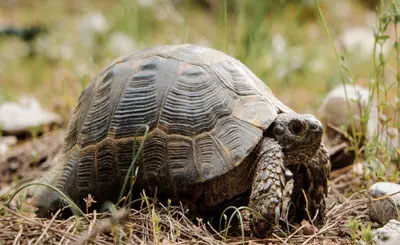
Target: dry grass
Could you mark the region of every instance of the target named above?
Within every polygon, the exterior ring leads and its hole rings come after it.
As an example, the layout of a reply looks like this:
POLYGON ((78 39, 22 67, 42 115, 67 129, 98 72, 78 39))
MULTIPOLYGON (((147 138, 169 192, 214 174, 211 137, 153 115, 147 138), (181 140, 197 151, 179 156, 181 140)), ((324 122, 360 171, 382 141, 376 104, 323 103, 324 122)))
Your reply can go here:
POLYGON ((270 237, 265 239, 257 239, 250 236, 248 221, 245 213, 245 237, 243 241, 241 236, 237 236, 231 232, 227 237, 223 237, 224 231, 219 233, 208 223, 203 223, 200 218, 195 222, 186 217, 184 208, 175 206, 167 207, 160 204, 149 204, 143 201, 141 209, 120 210, 111 215, 94 213, 86 215, 87 220, 82 217, 71 217, 65 220, 59 219, 42 219, 34 217, 33 212, 25 211, 30 208, 5 208, 0 215, 0 240, 5 244, 86 244, 141 244, 222 244, 273 244, 345 244, 352 243, 351 232, 349 228, 349 220, 354 219, 364 222, 368 222, 367 207, 368 200, 365 192, 356 192, 346 198, 342 193, 344 189, 354 188, 353 178, 349 175, 341 175, 332 181, 329 196, 325 224, 312 235, 304 235, 306 225, 292 224, 289 229, 283 227, 275 229, 270 237))
POLYGON ((119 211, 107 218, 105 214, 87 214, 90 224, 83 217, 77 218, 72 217, 66 220, 48 219, 41 219, 32 217, 28 217, 18 211, 9 209, 5 209, 5 214, 0 217, 0 227, 2 231, 0 234, 0 239, 6 243, 21 244, 45 242, 51 244, 84 244, 87 240, 99 244, 115 244, 119 243, 142 244, 176 243, 195 242, 201 244, 211 244, 224 243, 216 239, 217 234, 208 230, 204 224, 196 225, 185 216, 181 207, 172 207, 168 209, 164 207, 149 210, 147 207, 139 210, 119 211), (159 220, 155 222, 155 215, 159 216, 159 220))

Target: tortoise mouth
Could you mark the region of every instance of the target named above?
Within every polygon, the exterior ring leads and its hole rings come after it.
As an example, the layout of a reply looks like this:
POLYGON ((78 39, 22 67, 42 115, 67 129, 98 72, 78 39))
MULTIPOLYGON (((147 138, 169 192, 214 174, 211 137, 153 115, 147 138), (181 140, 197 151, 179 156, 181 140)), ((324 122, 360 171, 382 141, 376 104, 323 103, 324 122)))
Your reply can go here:
POLYGON ((292 152, 297 154, 299 152, 312 152, 314 154, 319 147, 320 147, 321 143, 314 143, 316 144, 302 145, 295 147, 290 147, 284 148, 284 151, 288 152, 292 152))
POLYGON ((309 149, 311 150, 315 149, 315 151, 318 149, 321 143, 315 143, 315 144, 304 146, 300 146, 295 148, 294 151, 301 150, 309 149))
POLYGON ((300 146, 295 148, 283 149, 284 151, 285 159, 285 163, 288 165, 292 165, 306 162, 311 160, 319 148, 321 144, 312 144, 314 145, 300 146))

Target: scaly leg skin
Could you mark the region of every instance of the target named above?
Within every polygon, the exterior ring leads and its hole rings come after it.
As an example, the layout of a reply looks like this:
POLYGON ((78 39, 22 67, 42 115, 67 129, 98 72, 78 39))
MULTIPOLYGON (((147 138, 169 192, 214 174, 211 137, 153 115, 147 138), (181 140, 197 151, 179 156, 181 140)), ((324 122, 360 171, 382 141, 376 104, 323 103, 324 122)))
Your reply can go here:
POLYGON ((249 207, 263 216, 263 218, 253 214, 251 218, 251 227, 256 236, 263 237, 271 231, 272 226, 277 225, 281 217, 282 207, 285 211, 288 201, 284 199, 291 196, 293 185, 293 181, 286 184, 286 178, 285 174, 290 177, 291 173, 284 166, 283 154, 280 145, 274 140, 270 138, 265 138, 261 146, 260 153, 256 164, 249 203, 249 207))
POLYGON ((317 221, 323 221, 324 216, 325 212, 325 198, 328 192, 328 180, 331 167, 327 150, 322 143, 320 147, 311 161, 307 166, 307 174, 308 188, 306 192, 309 202, 309 208, 313 216, 318 212, 317 221))
POLYGON ((298 214, 303 213, 302 215, 305 219, 309 213, 311 219, 314 219, 315 215, 317 215, 316 220, 318 222, 322 222, 324 217, 325 209, 325 198, 327 194, 328 190, 327 184, 330 171, 330 165, 328 152, 323 144, 322 144, 312 159, 302 167, 304 168, 304 174, 301 186, 296 186, 295 190, 300 190, 304 189, 305 195, 306 193, 307 202, 305 201, 303 192, 301 191, 293 194, 292 200, 295 202, 295 209, 298 214), (308 214, 303 211, 307 209, 308 210, 308 214))

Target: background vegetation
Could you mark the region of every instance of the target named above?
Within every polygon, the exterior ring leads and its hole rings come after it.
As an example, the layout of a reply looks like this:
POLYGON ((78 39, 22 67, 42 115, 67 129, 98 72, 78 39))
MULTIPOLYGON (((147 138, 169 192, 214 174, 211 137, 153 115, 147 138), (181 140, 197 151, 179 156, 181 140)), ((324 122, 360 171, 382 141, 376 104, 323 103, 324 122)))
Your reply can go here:
MULTIPOLYGON (((15 38, 0 38, 0 100, 14 99, 22 93, 35 94, 44 105, 68 118, 81 91, 93 76, 118 56, 143 48, 161 44, 196 43, 220 49, 239 59, 268 84, 281 100, 300 112, 315 112, 325 94, 333 87, 341 82, 339 66, 323 26, 320 24, 314 2, 310 0, 293 1, 205 0, 196 1, 180 0, 127 0, 111 1, 101 0, 93 1, 63 0, 56 1, 4 0, 0 2, 0 25, 9 25, 23 27, 37 25, 45 27, 47 32, 34 40, 33 47, 37 55, 29 56, 30 46, 15 38)), ((374 12, 359 1, 337 0, 339 1, 321 1, 321 5, 338 49, 348 57, 348 66, 358 83, 366 85, 371 76, 373 37, 373 27, 378 23, 374 12)))

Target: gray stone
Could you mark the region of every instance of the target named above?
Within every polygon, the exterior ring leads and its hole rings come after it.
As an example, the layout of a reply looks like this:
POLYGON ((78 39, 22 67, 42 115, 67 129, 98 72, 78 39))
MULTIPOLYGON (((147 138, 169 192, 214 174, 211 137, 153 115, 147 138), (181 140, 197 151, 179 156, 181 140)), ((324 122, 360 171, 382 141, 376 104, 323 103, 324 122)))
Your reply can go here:
MULTIPOLYGON (((367 107, 370 99, 370 95, 368 89, 362 87, 357 85, 348 84, 344 85, 340 85, 328 93, 321 106, 319 112, 321 121, 323 124, 327 134, 327 144, 336 145, 343 142, 337 142, 340 138, 337 134, 343 133, 344 129, 347 128, 347 132, 351 135, 351 123, 350 118, 354 118, 354 125, 357 132, 361 132, 361 120, 364 111, 367 107)), ((375 102, 371 107, 370 117, 366 129, 366 137, 370 137, 376 132, 378 124, 378 112, 375 102)))
POLYGON ((369 196, 370 201, 369 205, 369 209, 370 219, 377 222, 381 224, 386 224, 389 220, 398 218, 400 214, 400 185, 395 183, 385 182, 378 182, 371 186, 369 196))
MULTIPOLYGON (((378 128, 378 109, 376 101, 372 99, 368 89, 357 85, 348 84, 338 86, 328 93, 323 102, 319 110, 319 116, 324 128, 323 143, 327 146, 331 159, 332 169, 338 169, 352 164, 355 158, 354 151, 348 150, 351 144, 350 140, 345 135, 353 136, 352 124, 355 128, 355 132, 359 133, 363 133, 361 140, 361 146, 367 141, 377 134, 381 143, 385 143, 388 151, 395 152, 399 147, 399 131, 395 128, 389 128, 385 130, 378 128), (360 123, 369 105, 370 107, 370 112, 368 121, 364 129, 360 123)), ((396 158, 397 154, 392 154, 395 155, 393 161, 396 158)))
POLYGON ((351 142, 345 135, 353 136, 353 131, 352 126, 354 125, 355 131, 358 133, 363 132, 361 145, 364 139, 369 139, 377 131, 378 125, 378 112, 376 103, 372 103, 370 109, 369 120, 365 128, 362 127, 361 120, 369 104, 370 96, 368 89, 352 84, 347 84, 345 85, 340 85, 328 93, 319 110, 320 119, 324 127, 323 143, 327 146, 331 160, 332 170, 334 170, 345 167, 352 164, 355 158, 355 154, 353 150, 348 150, 351 145, 351 142))

